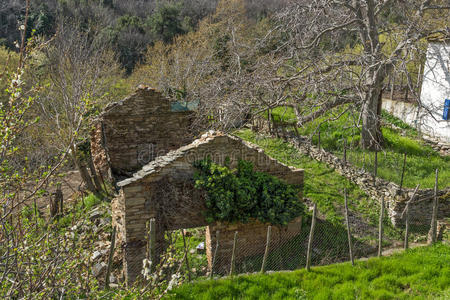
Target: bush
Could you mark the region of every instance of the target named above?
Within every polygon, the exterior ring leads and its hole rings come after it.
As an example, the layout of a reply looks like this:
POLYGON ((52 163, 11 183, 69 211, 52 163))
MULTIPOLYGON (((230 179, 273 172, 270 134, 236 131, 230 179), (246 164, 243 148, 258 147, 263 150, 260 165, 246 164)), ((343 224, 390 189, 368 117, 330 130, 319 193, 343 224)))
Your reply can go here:
POLYGON ((241 222, 245 223, 252 219, 256 219, 264 223, 270 223, 276 225, 286 225, 293 219, 304 213, 304 205, 298 198, 298 189, 291 185, 287 184, 275 177, 265 173, 253 171, 253 163, 246 161, 240 160, 237 169, 233 170, 228 167, 228 163, 224 166, 217 165, 208 157, 207 159, 195 162, 194 165, 198 170, 195 175, 195 188, 207 191, 206 208, 207 206, 206 218, 208 222, 218 221, 237 222, 241 222))

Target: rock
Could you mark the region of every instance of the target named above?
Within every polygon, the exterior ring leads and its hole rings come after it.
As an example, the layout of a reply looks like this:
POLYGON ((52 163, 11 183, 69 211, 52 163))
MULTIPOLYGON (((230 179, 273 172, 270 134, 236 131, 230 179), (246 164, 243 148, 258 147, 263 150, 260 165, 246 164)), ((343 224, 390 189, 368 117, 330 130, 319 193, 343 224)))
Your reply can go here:
POLYGON ((106 270, 107 266, 106 263, 102 262, 100 263, 96 263, 92 268, 92 272, 94 277, 97 277, 102 274, 102 272, 106 270))
POLYGON ((91 212, 89 217, 91 221, 93 221, 101 217, 104 214, 98 209, 96 209, 92 211, 91 212))
POLYGON ((91 260, 95 260, 101 256, 102 254, 102 253, 98 251, 94 251, 94 252, 91 257, 91 260))
POLYGON ((109 279, 110 283, 116 283, 117 281, 116 277, 112 274, 111 274, 109 279))

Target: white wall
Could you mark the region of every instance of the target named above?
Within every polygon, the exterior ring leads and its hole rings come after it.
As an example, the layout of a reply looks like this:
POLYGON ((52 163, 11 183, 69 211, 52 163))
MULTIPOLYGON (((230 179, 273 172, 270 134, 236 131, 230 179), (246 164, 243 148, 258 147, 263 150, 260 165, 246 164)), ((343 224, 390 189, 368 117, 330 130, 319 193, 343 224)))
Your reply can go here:
MULTIPOLYGON (((444 99, 450 99, 450 43, 430 43, 427 52, 427 58, 424 69, 423 81, 420 99, 423 107, 417 111, 415 120, 405 120, 405 122, 417 127, 421 131, 429 135, 450 143, 450 120, 443 120, 444 99)), ((408 115, 408 119, 412 117, 408 115)))

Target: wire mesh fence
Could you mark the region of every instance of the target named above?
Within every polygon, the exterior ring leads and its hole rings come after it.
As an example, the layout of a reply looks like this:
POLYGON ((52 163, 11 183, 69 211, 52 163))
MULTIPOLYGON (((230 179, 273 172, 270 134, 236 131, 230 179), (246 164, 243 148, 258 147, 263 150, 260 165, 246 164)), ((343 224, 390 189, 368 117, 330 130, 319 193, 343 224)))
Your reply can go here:
MULTIPOLYGON (((299 221, 285 226, 273 226, 265 224, 232 224, 224 225, 217 230, 213 230, 214 226, 168 231, 164 232, 164 243, 159 243, 154 252, 153 261, 147 254, 142 266, 133 271, 140 275, 138 281, 149 289, 157 289, 162 294, 183 283, 242 274, 302 269, 309 265, 313 267, 348 261, 361 258, 379 255, 388 255, 392 249, 401 249, 425 244, 431 241, 433 218, 433 211, 429 214, 432 218, 423 218, 421 201, 414 201, 414 195, 405 208, 399 222, 394 226, 391 221, 388 202, 382 205, 382 201, 376 203, 376 218, 379 222, 371 222, 363 218, 354 206, 352 199, 348 199, 347 209, 342 208, 342 218, 339 222, 327 220, 327 216, 317 208, 315 215, 312 208, 317 206, 310 203, 310 212, 299 221)), ((435 229, 434 235, 440 235, 435 229)))

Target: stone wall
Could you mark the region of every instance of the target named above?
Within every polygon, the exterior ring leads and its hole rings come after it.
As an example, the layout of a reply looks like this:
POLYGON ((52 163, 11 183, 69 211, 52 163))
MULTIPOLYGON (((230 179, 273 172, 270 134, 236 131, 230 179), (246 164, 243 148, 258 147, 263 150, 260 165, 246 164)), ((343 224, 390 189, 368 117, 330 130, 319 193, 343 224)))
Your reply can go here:
MULTIPOLYGON (((219 246, 216 254, 214 268, 214 274, 228 274, 230 266, 235 231, 238 231, 237 239, 236 264, 239 265, 245 258, 257 255, 260 256, 264 255, 267 238, 267 228, 269 224, 264 224, 257 221, 245 224, 239 223, 235 224, 219 223, 211 224, 207 227, 206 234, 206 251, 209 268, 211 269, 212 262, 215 251, 217 240, 217 231, 219 234, 219 246)), ((294 237, 300 234, 302 226, 302 217, 298 217, 292 221, 286 226, 281 228, 276 226, 272 226, 271 241, 271 246, 276 243, 278 247, 289 241, 294 237)))
MULTIPOLYGON (((287 140, 296 147, 300 152, 304 153, 317 160, 325 163, 336 170, 340 174, 355 183, 371 197, 378 201, 385 200, 386 206, 391 220, 394 226, 403 226, 404 221, 402 217, 402 214, 407 202, 412 196, 414 189, 406 188, 400 190, 397 184, 378 178, 375 181, 372 174, 362 170, 354 168, 350 163, 346 162, 330 153, 311 145, 310 143, 301 138, 294 137, 287 140)), ((431 224, 432 205, 434 193, 432 189, 422 189, 417 192, 415 199, 410 206, 410 214, 412 221, 418 225, 431 224)), ((438 209, 438 218, 445 218, 450 216, 450 187, 446 186, 443 190, 438 191, 439 204, 438 209)))
POLYGON ((129 176, 156 157, 164 155, 169 152, 189 143, 194 139, 194 134, 190 129, 194 113, 187 111, 171 111, 171 102, 153 89, 141 85, 133 94, 121 101, 108 105, 102 113, 94 122, 91 137, 91 148, 95 167, 104 175, 110 169, 113 176, 129 176))
POLYGON ((193 175, 195 171, 192 165, 194 161, 203 159, 210 156, 215 163, 223 164, 226 158, 229 157, 231 167, 235 167, 239 159, 243 159, 253 162, 256 170, 274 175, 290 184, 303 185, 303 170, 286 166, 264 154, 263 150, 238 138, 218 133, 210 133, 204 135, 199 139, 188 145, 159 157, 145 166, 131 177, 118 183, 118 185, 122 190, 119 199, 115 199, 117 209, 113 209, 113 218, 120 228, 122 244, 124 248, 124 270, 128 281, 133 282, 140 271, 142 266, 142 261, 145 257, 146 223, 151 217, 156 219, 157 232, 162 233, 167 230, 204 226, 208 225, 203 216, 204 208, 204 194, 193 188, 193 175))

